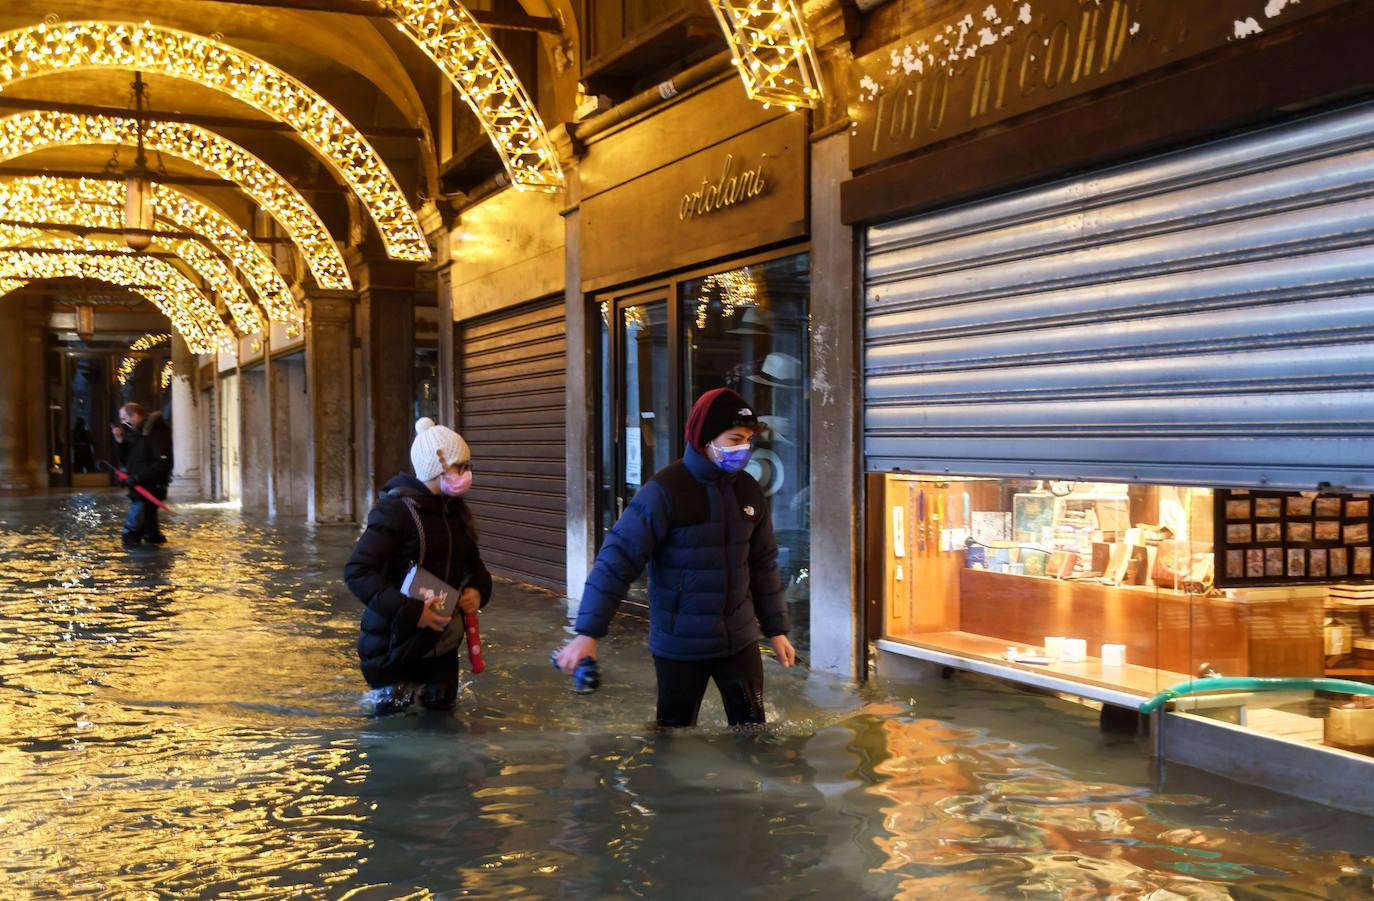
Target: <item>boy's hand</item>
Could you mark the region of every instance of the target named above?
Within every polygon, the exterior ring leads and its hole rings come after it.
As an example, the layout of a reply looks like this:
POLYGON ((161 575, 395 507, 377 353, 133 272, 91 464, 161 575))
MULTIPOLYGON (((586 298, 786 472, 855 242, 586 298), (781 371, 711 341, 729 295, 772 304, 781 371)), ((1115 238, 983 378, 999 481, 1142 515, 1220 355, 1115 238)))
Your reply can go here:
POLYGON ((481 597, 480 592, 473 588, 467 588, 462 591, 459 600, 459 605, 464 614, 469 614, 476 613, 480 609, 481 603, 481 597))
POLYGON ((589 636, 579 635, 557 652, 556 660, 559 667, 565 674, 572 675, 578 663, 585 657, 596 658, 596 650, 597 640, 589 636))
POLYGON ((776 635, 769 639, 778 660, 786 668, 791 668, 796 662, 796 652, 786 635, 776 635))

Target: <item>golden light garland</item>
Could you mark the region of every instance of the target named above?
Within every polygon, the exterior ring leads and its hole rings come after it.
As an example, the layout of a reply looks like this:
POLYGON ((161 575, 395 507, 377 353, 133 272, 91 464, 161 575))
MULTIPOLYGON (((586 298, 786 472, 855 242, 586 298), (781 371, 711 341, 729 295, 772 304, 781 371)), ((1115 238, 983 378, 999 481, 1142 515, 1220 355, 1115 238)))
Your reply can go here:
POLYGON ((173 377, 174 371, 174 365, 170 358, 165 361, 160 377, 160 386, 164 391, 169 387, 173 377))
MULTIPOLYGON (((55 224, 119 229, 123 226, 124 183, 87 179, 63 179, 48 177, 28 177, 0 184, 0 215, 13 220, 49 222, 55 224)), ((261 272, 248 273, 250 282, 261 297, 270 291, 277 305, 283 302, 291 305, 279 321, 298 321, 300 316, 291 293, 264 254, 245 233, 234 235, 235 226, 222 216, 170 187, 158 185, 154 193, 154 209, 179 230, 204 235, 242 269, 248 268, 236 256, 255 254, 271 274, 264 278, 261 272), (185 207, 200 214, 199 218, 183 214, 185 207), (205 234, 211 230, 224 230, 230 234, 205 234), (165 215, 168 211, 182 215, 165 215)), ((263 318, 223 259, 196 241, 180 239, 168 242, 168 246, 223 298, 239 332, 249 334, 263 330, 263 318)), ((128 250, 121 242, 113 242, 101 249, 128 250)))
MULTIPOLYGON (((163 333, 148 333, 137 339, 128 347, 131 352, 143 352, 158 346, 170 340, 170 335, 163 333)), ((126 385, 142 359, 139 357, 127 356, 122 358, 116 373, 117 382, 122 386, 126 385)), ((168 382, 164 382, 162 388, 166 387, 168 382)), ((170 359, 166 362, 170 366, 170 359)))
POLYGON ((431 258, 423 230, 389 168, 362 134, 332 105, 312 89, 266 61, 210 38, 146 23, 142 24, 95 21, 44 24, 0 34, 0 89, 22 80, 59 72, 88 69, 136 70, 192 81, 225 93, 289 126, 330 165, 358 196, 373 218, 390 258, 423 261, 431 258))
POLYGON ((395 15, 397 27, 417 44, 443 71, 472 110, 500 156, 513 185, 518 189, 557 191, 563 184, 563 175, 545 126, 513 68, 472 15, 457 0, 377 0, 377 4, 395 15))
POLYGON ((737 68, 750 98, 768 105, 779 103, 790 109, 815 106, 822 99, 822 78, 812 45, 806 31, 803 17, 795 0, 709 0, 732 51, 732 62, 737 68))
POLYGON ((713 294, 719 295, 723 317, 732 316, 739 308, 757 306, 757 287, 750 266, 738 269, 710 275, 703 279, 701 293, 698 297, 696 315, 696 328, 701 330, 706 328, 708 311, 713 294))
MULTIPOLYGON (((317 214, 297 191, 280 174, 239 145, 205 129, 190 125, 164 122, 148 124, 144 140, 150 150, 181 158, 237 185, 282 226, 300 250, 317 283, 327 290, 351 290, 352 285, 344 258, 317 214)), ((131 118, 83 115, 59 112, 31 112, 0 119, 0 162, 55 147, 130 144, 136 139, 137 123, 131 118)))
POLYGON ((38 279, 83 278, 125 287, 145 297, 169 319, 175 331, 182 336, 193 353, 210 353, 234 348, 234 340, 207 297, 182 273, 162 260, 133 253, 97 256, 65 252, 61 249, 34 249, 0 251, 0 281, 17 281, 25 284, 38 279))

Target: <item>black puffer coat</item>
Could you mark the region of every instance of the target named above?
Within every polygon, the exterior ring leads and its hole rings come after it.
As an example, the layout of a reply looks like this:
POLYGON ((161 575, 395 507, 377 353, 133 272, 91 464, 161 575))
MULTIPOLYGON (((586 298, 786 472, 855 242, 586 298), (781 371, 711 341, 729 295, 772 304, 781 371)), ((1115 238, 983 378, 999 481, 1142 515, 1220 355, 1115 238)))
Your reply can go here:
MULTIPOLYGON (((454 678, 458 668, 457 649, 443 655, 416 660, 399 653, 400 647, 416 637, 423 603, 399 592, 409 568, 416 563, 453 587, 466 585, 479 591, 483 607, 491 600, 492 580, 480 557, 470 511, 461 499, 432 494, 423 483, 408 475, 398 475, 385 485, 381 498, 368 515, 366 530, 357 543, 343 574, 348 587, 365 604, 357 650, 364 679, 374 688, 405 682, 436 682, 454 678), (413 502, 425 532, 425 559, 420 561, 419 533, 406 501, 413 502)), ((440 634, 426 628, 420 640, 437 641, 440 634)))
POLYGON ((129 497, 134 500, 144 499, 134 489, 135 485, 141 486, 160 499, 165 499, 173 468, 173 447, 171 427, 158 411, 148 415, 139 430, 125 430, 125 440, 116 447, 120 463, 130 478, 129 497))

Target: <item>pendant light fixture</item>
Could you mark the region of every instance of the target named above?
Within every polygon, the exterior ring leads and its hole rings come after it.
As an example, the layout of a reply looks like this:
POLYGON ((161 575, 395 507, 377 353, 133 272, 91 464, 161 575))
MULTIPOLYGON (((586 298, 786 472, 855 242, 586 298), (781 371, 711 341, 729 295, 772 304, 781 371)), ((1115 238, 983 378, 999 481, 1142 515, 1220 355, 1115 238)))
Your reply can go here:
POLYGON ((134 90, 137 151, 133 168, 126 172, 126 200, 124 217, 123 238, 126 245, 137 253, 145 250, 152 244, 154 221, 154 189, 148 168, 144 142, 146 127, 146 116, 144 104, 144 86, 140 71, 135 73, 134 90))

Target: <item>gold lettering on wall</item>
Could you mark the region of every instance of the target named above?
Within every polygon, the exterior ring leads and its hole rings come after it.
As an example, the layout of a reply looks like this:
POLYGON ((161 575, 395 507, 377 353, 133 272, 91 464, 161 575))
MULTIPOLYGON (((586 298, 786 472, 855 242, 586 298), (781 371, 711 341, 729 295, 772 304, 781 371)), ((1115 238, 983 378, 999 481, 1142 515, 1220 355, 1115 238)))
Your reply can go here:
POLYGON ((736 172, 736 164, 732 154, 727 154, 720 175, 714 182, 709 175, 702 178, 699 188, 683 195, 680 204, 679 218, 684 221, 694 216, 702 216, 745 201, 763 193, 766 186, 764 164, 768 155, 763 153, 756 168, 736 172))
POLYGON ((854 61, 851 97, 851 164, 857 169, 1204 53, 1241 42, 1250 34, 1269 34, 1300 19, 1361 0, 1317 0, 1265 4, 1250 0, 1013 0, 982 0, 954 5, 958 11, 854 61))

